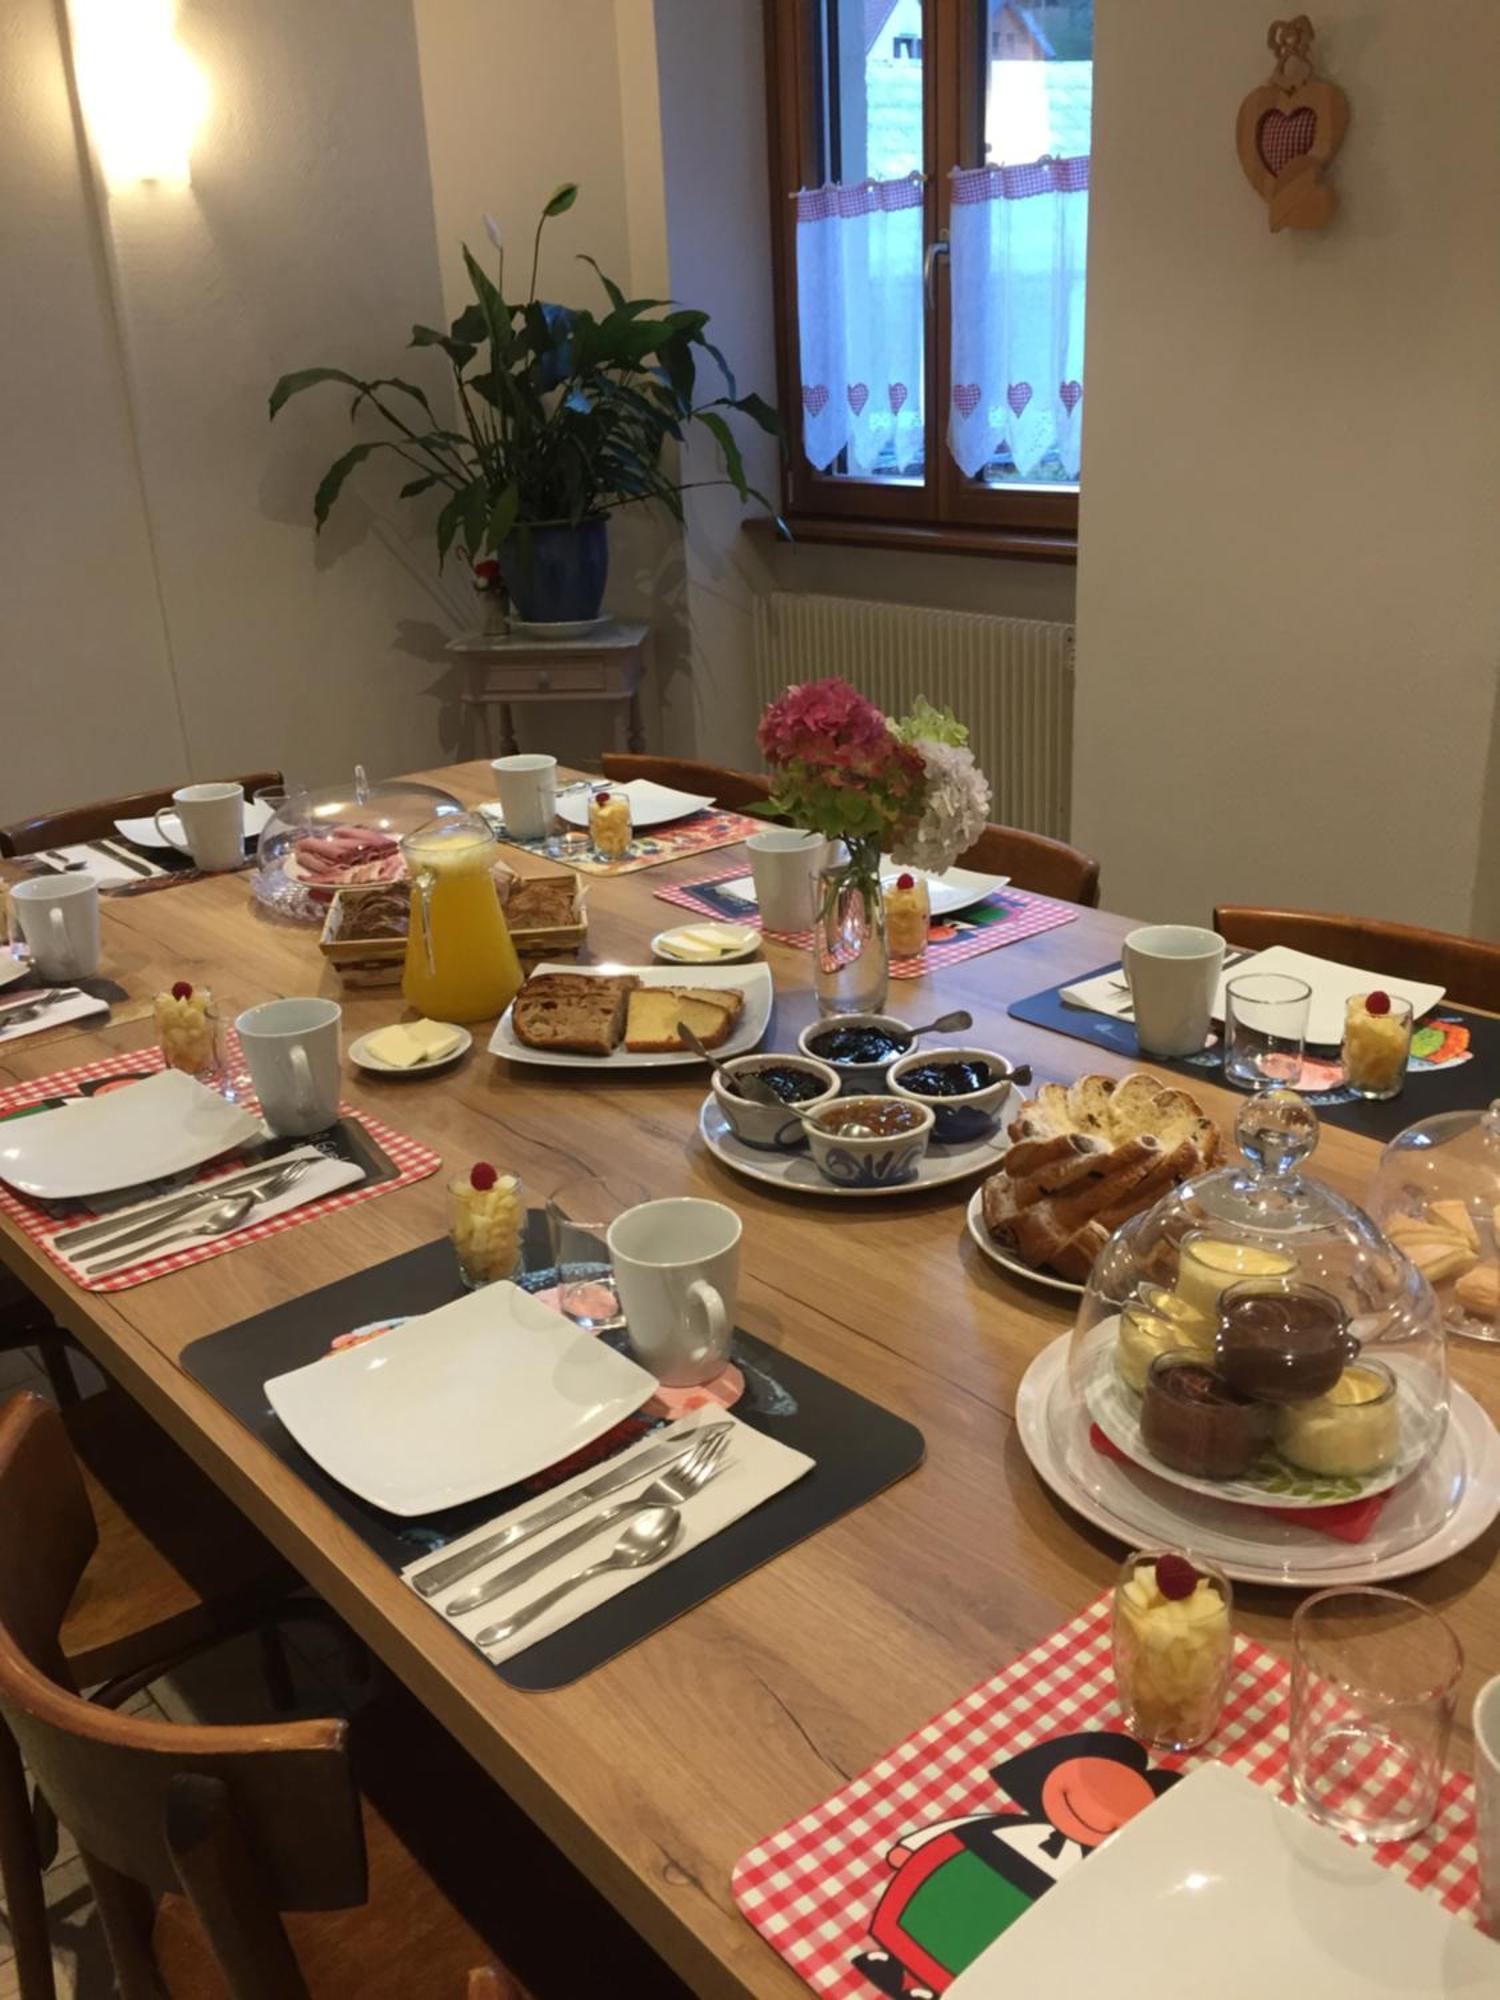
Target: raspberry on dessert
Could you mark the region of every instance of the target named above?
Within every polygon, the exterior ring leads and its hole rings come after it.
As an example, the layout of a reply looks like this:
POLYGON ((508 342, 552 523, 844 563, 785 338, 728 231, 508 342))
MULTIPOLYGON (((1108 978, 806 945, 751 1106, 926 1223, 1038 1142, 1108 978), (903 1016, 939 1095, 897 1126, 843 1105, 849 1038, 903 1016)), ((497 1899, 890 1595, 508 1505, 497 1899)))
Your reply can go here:
POLYGON ((171 996, 175 999, 180 1001, 190 999, 194 990, 191 983, 184 981, 177 981, 171 988, 171 996))
POLYGON ((612 795, 608 790, 599 792, 594 795, 594 801, 597 806, 605 806, 610 804, 612 795))
POLYGON ((910 872, 903 872, 898 876, 896 886, 900 891, 911 891, 915 886, 915 878, 910 872))
POLYGON ((1366 1009, 1368 1013, 1379 1016, 1388 1015, 1391 1010, 1391 1000, 1389 995, 1380 989, 1372 992, 1366 998, 1366 1009))
POLYGON ((1191 1562, 1179 1555, 1170 1553, 1158 1558, 1155 1567, 1156 1586, 1162 1596, 1170 1601, 1185 1599, 1193 1594, 1198 1581, 1198 1574, 1191 1562))
POLYGON ((486 1192, 495 1186, 499 1178, 497 1170, 492 1164, 480 1162, 472 1166, 469 1177, 471 1186, 477 1191, 486 1192))

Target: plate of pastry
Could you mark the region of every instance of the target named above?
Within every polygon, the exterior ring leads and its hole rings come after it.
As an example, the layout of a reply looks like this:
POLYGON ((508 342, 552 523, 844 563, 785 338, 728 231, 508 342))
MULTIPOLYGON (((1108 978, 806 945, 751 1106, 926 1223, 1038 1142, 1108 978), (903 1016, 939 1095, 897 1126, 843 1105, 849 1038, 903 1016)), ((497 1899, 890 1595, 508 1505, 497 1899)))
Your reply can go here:
POLYGON ((974 1192, 967 1209, 967 1226, 970 1237, 986 1258, 1009 1274, 1045 1288, 1075 1297, 1081 1296, 1085 1288, 1083 1283, 1062 1276, 1045 1268, 1033 1268, 1005 1249, 990 1232, 984 1221, 984 1188, 974 1192))
POLYGON ((678 1022, 686 1022, 706 1047, 724 1056, 747 1053, 758 1045, 769 1023, 774 989, 767 965, 694 965, 689 976, 674 966, 576 965, 550 962, 539 965, 499 1021, 489 1044, 490 1051, 515 1062, 589 1069, 652 1068, 697 1063, 700 1059, 677 1037, 678 1022))
POLYGON ((1052 1275, 1080 1291, 1099 1252, 1117 1226, 1150 1207, 1171 1188, 1217 1164, 1223 1151, 1219 1129, 1189 1093, 1139 1071, 1120 1079, 1089 1073, 1070 1085, 1045 1084, 1008 1125, 1009 1148, 980 1194, 977 1242, 997 1264, 1019 1266, 1028 1276, 1052 1275))

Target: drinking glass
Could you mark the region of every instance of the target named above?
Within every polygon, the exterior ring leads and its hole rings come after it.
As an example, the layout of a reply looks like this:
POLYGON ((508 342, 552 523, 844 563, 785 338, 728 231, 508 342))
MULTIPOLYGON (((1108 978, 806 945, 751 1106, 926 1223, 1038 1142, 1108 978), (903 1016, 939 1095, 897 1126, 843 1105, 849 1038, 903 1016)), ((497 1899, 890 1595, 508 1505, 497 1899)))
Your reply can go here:
POLYGON ((1387 994, 1383 1011, 1372 1012, 1369 1006, 1371 994, 1351 994, 1346 1003, 1342 1053, 1346 1083, 1366 1100, 1381 1101, 1396 1098, 1404 1087, 1412 1037, 1414 1013, 1410 1000, 1387 994))
POLYGON ((1227 1082, 1252 1091, 1267 1084, 1296 1085, 1301 1075, 1305 1036, 1312 990, 1308 982, 1283 974, 1246 974, 1229 981, 1226 988, 1224 1073, 1227 1082))
POLYGON ((569 1177, 552 1190, 546 1205, 552 1256, 558 1275, 558 1309, 582 1328, 600 1332, 624 1326, 607 1240, 608 1227, 622 1214, 650 1198, 645 1187, 625 1176, 582 1172, 569 1177))
POLYGON ((1201 1745, 1215 1733, 1222 1712, 1233 1667, 1232 1586, 1218 1568, 1171 1551, 1153 1549, 1132 1551, 1118 1574, 1114 1595, 1113 1657, 1117 1699, 1127 1731, 1152 1749, 1176 1754, 1201 1745), (1156 1564, 1166 1556, 1195 1573, 1179 1601, 1166 1602, 1155 1582, 1156 1564))
POLYGON ((1310 1816, 1356 1841, 1375 1843, 1411 1837, 1429 1824, 1436 1810, 1463 1655, 1458 1640, 1442 1618, 1406 1595, 1381 1588, 1333 1588, 1308 1597, 1293 1616, 1289 1768, 1296 1796, 1310 1816))

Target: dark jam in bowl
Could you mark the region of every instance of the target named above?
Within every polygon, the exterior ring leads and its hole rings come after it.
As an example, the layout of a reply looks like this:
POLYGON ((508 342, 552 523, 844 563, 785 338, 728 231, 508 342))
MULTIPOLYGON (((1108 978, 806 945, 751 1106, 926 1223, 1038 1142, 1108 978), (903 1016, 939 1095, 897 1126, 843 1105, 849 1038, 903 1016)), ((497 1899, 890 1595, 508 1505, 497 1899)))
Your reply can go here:
POLYGON ((784 1103, 804 1102, 822 1094, 834 1087, 813 1072, 787 1066, 776 1065, 754 1069, 753 1073, 757 1080, 769 1087, 784 1103))
POLYGON ((915 1094, 928 1097, 948 1098, 968 1095, 984 1090, 999 1079, 990 1066, 981 1060, 959 1059, 926 1063, 904 1071, 899 1078, 900 1087, 915 1094))
POLYGON ((884 1063, 905 1052, 911 1045, 911 1039, 873 1025, 833 1028, 810 1039, 807 1045, 812 1053, 826 1062, 842 1065, 875 1065, 884 1063))

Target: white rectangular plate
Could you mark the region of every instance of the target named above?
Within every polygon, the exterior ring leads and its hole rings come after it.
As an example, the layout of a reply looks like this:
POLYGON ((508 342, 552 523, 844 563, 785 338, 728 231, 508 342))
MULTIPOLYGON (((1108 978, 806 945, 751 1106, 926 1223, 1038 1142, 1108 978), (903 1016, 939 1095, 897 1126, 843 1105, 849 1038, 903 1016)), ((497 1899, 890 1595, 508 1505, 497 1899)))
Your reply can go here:
POLYGON ((1338 1047, 1343 1039, 1345 1003, 1349 995, 1379 989, 1410 1000, 1417 1019, 1441 1001, 1446 990, 1441 986, 1390 977, 1344 965, 1277 945, 1238 962, 1223 974, 1215 1005, 1216 1018, 1223 1020, 1226 983, 1255 973, 1286 974, 1309 983, 1312 989, 1306 1040, 1309 1044, 1338 1047))
MULTIPOLYGON (((402 1517, 423 1515, 498 1491, 586 1446, 648 1401, 657 1381, 633 1361, 510 1283, 494 1283, 358 1347, 343 1349, 265 1383, 267 1400, 293 1437, 326 1472, 370 1503, 402 1517)), ((330 1339, 346 1329, 329 1327, 330 1339)))
POLYGON ((1008 884, 1010 877, 984 874, 956 867, 937 873, 920 869, 905 870, 885 855, 881 865, 883 886, 889 890, 902 872, 909 872, 927 880, 931 915, 938 918, 960 911, 982 900, 994 891, 1008 884))
MULTIPOLYGON (((716 800, 710 795, 696 795, 660 785, 651 780, 635 779, 621 785, 607 788, 627 795, 631 803, 633 825, 637 830, 661 825, 714 805, 716 800)), ((589 797, 581 790, 559 797, 558 816, 567 823, 576 827, 588 827, 589 797)))
MULTIPOLYGON (((602 975, 632 973, 645 985, 659 986, 740 988, 745 996, 740 1020, 726 1042, 712 1053, 721 1059, 750 1051, 758 1045, 768 1025, 773 997, 772 976, 766 963, 723 965, 656 965, 637 967, 610 964, 579 966, 565 961, 538 965, 538 973, 560 972, 602 975)), ((638 1054, 619 1046, 606 1058, 529 1048, 514 1035, 509 1007, 500 1019, 488 1045, 491 1052, 513 1061, 594 1070, 672 1066, 700 1063, 691 1052, 638 1054)))
MULTIPOLYGON (((174 841, 167 841, 151 817, 119 819, 113 822, 117 831, 125 838, 140 846, 153 849, 164 849, 176 842, 182 850, 186 848, 186 837, 180 820, 174 812, 164 811, 162 815, 163 827, 171 832, 174 841)), ((270 806, 247 799, 244 803, 244 835, 247 842, 257 839, 272 815, 270 806)))
POLYGON ((0 1177, 21 1193, 45 1200, 61 1200, 115 1191, 183 1172, 237 1147, 265 1137, 259 1119, 177 1070, 168 1070, 47 1112, 10 1119, 0 1125, 0 1177))
POLYGON ((949 2000, 1014 2000, 1014 1996, 1108 1994, 1111 2000, 1240 2000, 1240 1996, 1285 1996, 1287 2000, 1372 2000, 1386 1994, 1408 2000, 1455 2000, 1500 1992, 1500 1947, 1375 1861, 1279 1801, 1272 1791, 1219 1764, 1200 1767, 1068 1871, 948 1988, 949 2000))

